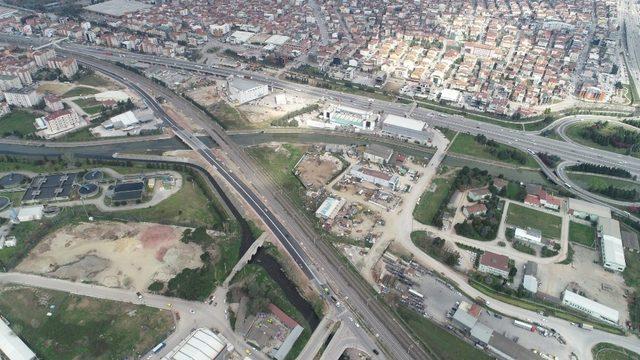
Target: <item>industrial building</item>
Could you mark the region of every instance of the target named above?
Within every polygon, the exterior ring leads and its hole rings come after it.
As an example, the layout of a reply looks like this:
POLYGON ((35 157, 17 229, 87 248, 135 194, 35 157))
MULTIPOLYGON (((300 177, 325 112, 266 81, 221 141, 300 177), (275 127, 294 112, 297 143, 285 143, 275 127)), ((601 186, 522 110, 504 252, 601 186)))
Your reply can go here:
POLYGON ((503 255, 485 251, 480 258, 478 267, 478 271, 487 273, 502 277, 507 279, 509 275, 509 258, 503 255))
POLYGON ((236 77, 232 77, 227 80, 227 89, 229 98, 235 103, 242 104, 261 98, 269 94, 269 88, 267 84, 258 83, 258 82, 247 79, 236 77))
POLYGON ((433 136, 433 134, 427 126, 425 122, 405 117, 401 117, 393 114, 388 114, 383 122, 382 131, 383 133, 403 139, 414 141, 424 144, 430 143, 433 136))
POLYGON ((378 185, 394 190, 398 187, 399 177, 396 175, 392 175, 376 170, 357 165, 352 167, 350 171, 350 175, 359 179, 362 181, 366 181, 375 185, 378 185))
POLYGON ((37 359, 35 354, 11 329, 5 322, 0 320, 0 346, 1 358, 7 358, 10 360, 30 360, 37 359))
POLYGON ((84 10, 116 18, 121 17, 130 13, 148 9, 152 7, 152 5, 146 4, 141 2, 130 0, 111 0, 84 7, 84 10))
POLYGON ((577 199, 573 198, 568 198, 568 213, 577 218, 584 219, 588 219, 592 221, 597 221, 599 217, 606 218, 611 218, 611 212, 609 208, 600 205, 577 199))
POLYGON ((106 194, 115 202, 133 202, 140 201, 145 193, 146 185, 144 180, 139 180, 141 181, 121 182, 115 185, 113 189, 106 194))
POLYGON ((603 266, 607 269, 614 271, 618 271, 622 272, 626 267, 622 237, 619 222, 613 219, 600 217, 598 219, 598 237, 601 243, 601 249, 603 266))
POLYGON ((194 331, 186 338, 182 341, 172 350, 161 359, 164 360, 215 360, 224 359, 226 355, 226 349, 227 345, 225 341, 209 329, 205 328, 199 328, 194 331))
POLYGON ((345 200, 332 197, 327 197, 315 212, 316 217, 320 218, 324 220, 331 220, 335 217, 345 204, 345 200))
POLYGON ((379 116, 369 111, 362 110, 349 107, 337 106, 337 107, 324 111, 324 117, 329 120, 329 123, 336 126, 352 127, 364 130, 374 130, 378 117, 379 116))
POLYGON ((103 127, 108 130, 112 129, 119 130, 127 129, 135 126, 141 123, 145 123, 150 121, 154 119, 153 113, 150 109, 145 111, 128 111, 110 118, 106 121, 102 123, 103 127))
POLYGON ((537 274, 538 264, 532 261, 527 261, 524 267, 523 286, 526 290, 532 293, 537 293, 539 282, 537 278, 537 274))
POLYGON ((567 289, 563 293, 562 304, 585 313, 594 318, 613 324, 618 325, 619 319, 619 312, 616 310, 580 295, 567 289))
POLYGON ((386 164, 390 162, 393 154, 393 150, 387 147, 377 144, 369 144, 365 150, 363 155, 364 159, 374 163, 382 164, 386 164))
POLYGON ((42 217, 44 212, 44 205, 36 205, 34 206, 25 206, 17 208, 12 209, 10 215, 12 222, 16 223, 39 220, 43 218, 42 217))
POLYGON ((24 203, 28 203, 52 201, 57 201, 68 200, 72 192, 73 186, 76 180, 78 173, 63 173, 61 174, 56 174, 42 175, 34 177, 29 187, 23 196, 22 201, 24 203))
POLYGON ((542 233, 540 230, 531 228, 524 229, 517 227, 515 229, 514 238, 517 240, 523 241, 539 245, 543 244, 542 243, 542 233))

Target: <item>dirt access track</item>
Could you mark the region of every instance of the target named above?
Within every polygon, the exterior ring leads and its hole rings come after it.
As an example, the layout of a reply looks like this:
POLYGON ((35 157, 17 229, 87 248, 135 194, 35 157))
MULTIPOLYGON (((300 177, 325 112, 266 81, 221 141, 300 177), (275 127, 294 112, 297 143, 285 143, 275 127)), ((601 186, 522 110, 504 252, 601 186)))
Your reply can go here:
POLYGON ((202 251, 199 245, 182 243, 180 239, 185 228, 149 223, 126 223, 103 221, 67 226, 44 238, 16 268, 19 272, 33 273, 76 281, 85 281, 94 282, 105 286, 144 290, 155 280, 168 281, 184 268, 196 268, 201 266, 200 255, 202 251))

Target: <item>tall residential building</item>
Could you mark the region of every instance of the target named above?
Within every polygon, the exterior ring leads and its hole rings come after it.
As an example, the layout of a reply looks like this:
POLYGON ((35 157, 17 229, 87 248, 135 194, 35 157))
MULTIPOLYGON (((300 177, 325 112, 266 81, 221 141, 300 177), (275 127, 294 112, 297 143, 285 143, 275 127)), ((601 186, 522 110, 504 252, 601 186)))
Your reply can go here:
POLYGON ((19 89, 15 89, 9 90, 4 92, 5 99, 7 104, 20 107, 32 107, 39 104, 42 100, 42 96, 36 92, 35 88, 31 87, 26 87, 19 89))

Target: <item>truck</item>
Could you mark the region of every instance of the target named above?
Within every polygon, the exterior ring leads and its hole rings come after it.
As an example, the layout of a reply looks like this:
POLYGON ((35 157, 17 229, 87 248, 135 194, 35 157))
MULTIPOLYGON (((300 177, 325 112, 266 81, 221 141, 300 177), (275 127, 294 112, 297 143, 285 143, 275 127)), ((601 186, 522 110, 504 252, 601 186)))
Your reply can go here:
POLYGON ((591 324, 581 323, 580 325, 580 329, 581 328, 585 330, 593 330, 593 326, 591 324))
POLYGON ((166 346, 166 343, 164 342, 162 342, 160 343, 154 347, 151 351, 154 354, 156 354, 166 346))
POLYGON ((535 332, 536 328, 536 326, 530 323, 525 322, 517 320, 514 320, 514 325, 521 328, 525 329, 532 332, 535 332))

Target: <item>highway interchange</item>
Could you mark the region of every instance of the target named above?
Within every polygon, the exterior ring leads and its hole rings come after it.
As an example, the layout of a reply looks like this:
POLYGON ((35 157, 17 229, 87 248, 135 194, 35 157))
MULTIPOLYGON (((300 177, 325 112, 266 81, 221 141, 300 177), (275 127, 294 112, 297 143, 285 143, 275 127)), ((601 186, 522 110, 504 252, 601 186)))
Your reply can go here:
MULTIPOLYGON (((395 358, 430 358, 428 354, 415 344, 409 335, 400 325, 384 316, 385 309, 369 305, 379 303, 371 297, 371 293, 354 287, 353 279, 346 278, 343 271, 330 265, 318 266, 317 259, 322 259, 330 255, 326 250, 315 246, 314 235, 310 234, 308 226, 299 224, 300 218, 282 222, 282 218, 292 216, 287 204, 280 204, 279 194, 272 195, 271 191, 260 192, 262 186, 270 186, 253 177, 248 182, 232 170, 234 164, 242 166, 249 164, 246 159, 237 159, 243 155, 215 126, 207 126, 207 132, 222 149, 228 159, 222 159, 197 137, 185 130, 168 115, 151 94, 167 94, 167 90, 137 75, 101 61, 96 58, 115 60, 126 58, 193 71, 203 72, 223 76, 233 75, 240 76, 248 75, 257 81, 267 82, 273 86, 292 91, 303 91, 311 96, 324 97, 350 106, 403 116, 412 110, 410 105, 368 99, 362 96, 341 93, 288 82, 255 73, 251 73, 196 64, 180 60, 127 53, 120 56, 106 56, 104 50, 71 44, 60 44, 64 52, 73 53, 81 62, 106 74, 137 92, 154 111, 165 121, 184 143, 199 153, 202 157, 237 193, 264 222, 274 235, 281 241, 298 265, 320 290, 327 284, 341 296, 348 296, 354 312, 382 344, 383 348, 395 358), (240 154, 230 153, 238 150, 240 154)), ((584 146, 546 138, 533 133, 508 129, 495 125, 463 118, 459 116, 442 114, 416 107, 411 113, 411 117, 425 121, 431 125, 472 134, 483 134, 489 138, 527 151, 552 153, 567 161, 576 162, 587 162, 609 166, 623 166, 631 172, 640 175, 640 159, 589 148, 584 146)))

